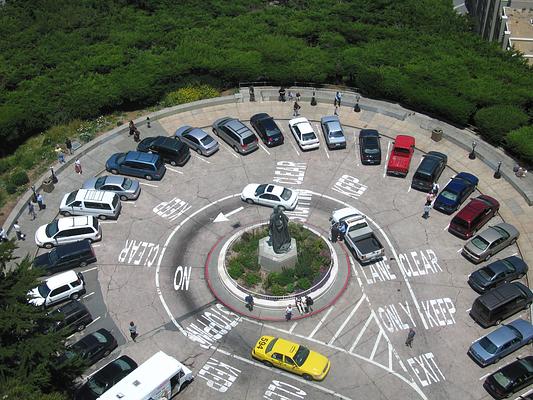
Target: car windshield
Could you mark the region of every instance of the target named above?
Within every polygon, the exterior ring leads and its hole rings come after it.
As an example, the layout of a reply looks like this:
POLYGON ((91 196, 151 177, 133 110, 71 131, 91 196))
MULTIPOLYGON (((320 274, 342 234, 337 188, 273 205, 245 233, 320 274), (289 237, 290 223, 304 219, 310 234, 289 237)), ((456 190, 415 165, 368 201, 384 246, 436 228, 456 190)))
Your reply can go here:
POLYGON ((533 374, 533 364, 527 359, 520 359, 518 362, 527 370, 530 375, 533 374))
POLYGON ((479 270, 479 274, 486 280, 491 280, 493 276, 494 278, 495 273, 494 271, 488 268, 483 268, 479 270))
POLYGON ((497 350, 497 346, 486 337, 483 337, 479 342, 480 346, 486 351, 491 354, 495 354, 497 350))
POLYGON ((271 352, 275 344, 278 340, 278 338, 276 338, 271 341, 270 342, 267 346, 265 350, 265 354, 266 352, 267 354, 271 352))
POLYGON ((511 325, 506 325, 506 327, 513 331, 514 335, 519 339, 521 340, 523 337, 520 331, 513 326, 511 325))
POLYGON ((502 238, 506 239, 510 236, 509 233, 500 227, 498 226, 492 226, 492 229, 496 230, 500 235, 502 238))
POLYGON ((504 265, 507 271, 511 273, 516 271, 516 269, 514 265, 510 262, 507 260, 501 260, 501 261, 504 265))
POLYGON ((66 202, 66 205, 70 205, 75 199, 78 192, 77 190, 72 192, 68 195, 66 202))
POLYGON ((312 140, 316 139, 316 137, 314 133, 312 132, 308 133, 304 133, 302 136, 302 140, 305 141, 312 140))
POLYGON ((264 193, 267 186, 267 184, 262 184, 258 186, 255 192, 255 196, 257 196, 264 193))
POLYGON ((125 158, 125 155, 124 155, 117 157, 117 161, 116 159, 117 164, 119 164, 119 165, 123 163, 125 158))
POLYGON ((281 195, 282 199, 287 201, 288 200, 290 199, 292 195, 292 191, 286 188, 285 188, 282 193, 281 195))
POLYGON ((512 382, 506 375, 499 371, 493 375, 494 380, 503 388, 507 388, 512 382))
POLYGON ((379 148, 378 139, 374 137, 371 137, 364 139, 363 146, 364 144, 364 150, 363 150, 365 154, 375 154, 379 153, 379 148))
POLYGON ((342 131, 338 130, 336 131, 330 131, 329 136, 332 137, 337 138, 341 138, 345 136, 343 134, 342 131))
POLYGON ((47 286, 46 282, 44 282, 40 284, 37 289, 41 297, 46 298, 50 292, 51 291, 49 287, 47 286))
POLYGON ((88 388, 96 395, 99 396, 105 392, 108 388, 108 383, 101 381, 94 377, 90 377, 87 383, 88 388))
POLYGON ((107 343, 108 340, 107 340, 106 336, 99 332, 95 332, 91 335, 100 343, 107 343))
POLYGON ((276 125, 272 119, 266 119, 262 121, 261 122, 268 137, 269 136, 278 135, 280 132, 276 125))
POLYGON ((441 196, 442 196, 447 199, 452 201, 456 201, 458 197, 457 194, 446 190, 445 189, 442 193, 441 191, 441 196))
POLYGON ((103 186, 106 180, 106 178, 105 176, 97 179, 94 185, 94 188, 97 189, 98 189, 103 186))
POLYGON ((243 139, 243 144, 250 144, 256 141, 256 139, 255 135, 251 135, 244 138, 243 139))
POLYGON ((47 225, 45 230, 47 237, 53 237, 58 231, 58 222, 59 221, 55 220, 54 221, 47 225))
POLYGON ((310 352, 307 348, 303 346, 299 346, 298 350, 294 356, 294 360, 298 366, 302 366, 305 362, 308 357, 310 352))
POLYGON ((203 137, 200 140, 203 145, 206 146, 213 142, 215 140, 210 136, 207 135, 203 137))
POLYGON ((402 156, 404 157, 409 156, 410 152, 409 149, 403 148, 395 148, 394 151, 395 155, 402 156))
POLYGON ((489 245, 489 241, 488 243, 486 240, 479 236, 475 236, 471 241, 471 244, 475 246, 477 248, 481 250, 485 250, 489 245))
POLYGON ((128 178, 124 178, 124 179, 122 183, 122 188, 125 190, 129 190, 131 187, 133 183, 133 181, 132 180, 128 178))

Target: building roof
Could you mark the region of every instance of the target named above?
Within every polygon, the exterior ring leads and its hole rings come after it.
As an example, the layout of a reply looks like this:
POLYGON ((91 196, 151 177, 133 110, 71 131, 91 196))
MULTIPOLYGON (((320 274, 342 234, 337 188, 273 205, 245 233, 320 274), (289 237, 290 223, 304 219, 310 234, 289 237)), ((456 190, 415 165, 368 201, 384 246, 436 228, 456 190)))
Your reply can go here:
POLYGON ((531 8, 522 8, 504 7, 504 14, 508 17, 507 28, 510 33, 509 42, 510 46, 524 54, 529 63, 533 65, 533 2, 531 8))

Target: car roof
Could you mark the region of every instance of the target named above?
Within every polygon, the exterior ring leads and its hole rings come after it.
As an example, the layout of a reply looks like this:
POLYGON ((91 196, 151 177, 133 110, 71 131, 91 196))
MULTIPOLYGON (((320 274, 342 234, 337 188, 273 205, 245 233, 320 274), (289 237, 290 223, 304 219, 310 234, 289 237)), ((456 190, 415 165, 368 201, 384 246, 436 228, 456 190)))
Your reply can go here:
POLYGON ((362 129, 360 132, 359 137, 374 137, 379 138, 379 133, 377 130, 371 129, 362 129))
POLYGON ((56 288, 75 281, 78 279, 76 272, 73 270, 69 270, 46 279, 46 284, 52 291, 55 287, 56 288))
POLYGON ((505 325, 502 326, 486 335, 487 338, 498 347, 500 347, 505 344, 516 338, 516 333, 512 329, 505 325))
POLYGON ((92 217, 90 216, 73 216, 75 217, 70 217, 60 218, 56 221, 58 221, 58 227, 60 230, 70 228, 72 227, 85 226, 91 225, 92 221, 92 217))
POLYGON ((130 151, 128 152, 127 152, 125 157, 125 161, 139 161, 148 163, 153 162, 157 160, 159 156, 155 154, 135 151, 130 151))
POLYGON ((299 347, 300 346, 296 343, 287 340, 285 339, 279 338, 276 342, 273 347, 272 352, 277 352, 292 357, 297 351, 299 347))
POLYGON ((193 128, 191 131, 187 132, 187 134, 199 140, 207 136, 209 136, 205 131, 199 128, 193 128))
POLYGON ((516 282, 511 283, 505 283, 495 288, 490 290, 484 294, 478 297, 479 301, 483 303, 487 308, 492 309, 498 306, 503 302, 507 301, 523 294, 523 290, 520 283, 516 282))
POLYGON ((98 377, 98 379, 108 379, 113 377, 118 374, 121 370, 115 365, 118 360, 122 360, 129 364, 134 366, 133 370, 137 367, 137 363, 132 359, 128 356, 124 355, 112 361, 105 366, 101 369, 91 376, 91 378, 98 377))
POLYGON ((494 242, 496 240, 501 238, 501 235, 498 230, 494 229, 493 226, 488 227, 488 228, 477 234, 477 236, 481 237, 490 243, 494 242))
MULTIPOLYGON (((123 182, 125 178, 121 176, 109 175, 105 175, 107 176, 104 176, 106 185, 107 184, 113 184, 122 185, 123 182)), ((97 178, 95 178, 95 182, 97 178)))
POLYGON ((83 200, 99 202, 104 202, 108 201, 108 202, 112 201, 116 194, 108 191, 97 190, 91 189, 78 189, 74 200, 83 200))
POLYGON ((71 253, 75 251, 83 250, 88 249, 91 247, 91 243, 89 239, 84 239, 84 240, 63 244, 58 245, 51 251, 55 251, 58 256, 61 257, 62 255, 71 253))
POLYGON ((55 313, 59 313, 65 315, 65 316, 74 314, 75 313, 80 311, 84 311, 88 312, 88 311, 85 305, 79 301, 75 300, 72 300, 60 306, 54 310, 50 312, 51 314, 55 313))
POLYGON ((523 375, 525 370, 529 369, 533 369, 533 356, 527 356, 511 363, 501 368, 497 371, 492 374, 493 375, 498 373, 502 373, 513 381, 517 378, 523 375), (524 367, 523 364, 524 363, 530 364, 531 368, 524 367))
POLYGON ((271 193, 278 196, 281 196, 282 193, 285 188, 282 186, 277 185, 273 185, 271 184, 266 188, 265 193, 271 193))
POLYGON ((256 113, 258 114, 254 114, 250 119, 256 120, 271 119, 273 118, 268 114, 266 113, 256 113))
POLYGON ((327 124, 331 123, 336 122, 340 124, 340 120, 337 115, 336 117, 335 115, 333 116, 325 116, 321 118, 321 122, 325 124, 327 124))
POLYGON ((77 348, 87 349, 95 347, 101 344, 101 343, 95 336, 97 333, 102 335, 106 338, 108 342, 111 341, 112 335, 107 329, 102 328, 98 330, 87 335, 83 337, 77 342, 72 345, 72 347, 77 348))
POLYGON ((246 125, 239 120, 234 118, 230 119, 224 123, 225 126, 229 128, 242 137, 246 137, 252 135, 254 135, 253 134, 246 125))
POLYGON ((464 219, 462 220, 470 221, 480 214, 489 207, 486 203, 481 200, 477 198, 473 198, 466 206, 462 208, 459 212, 454 218, 464 219))
POLYGON ((293 125, 297 125, 301 133, 309 133, 314 132, 310 123, 307 119, 303 118, 299 118, 291 120, 293 123, 293 125))
POLYGON ((407 135, 397 135, 394 142, 395 146, 409 147, 410 146, 415 145, 415 138, 411 136, 407 135))

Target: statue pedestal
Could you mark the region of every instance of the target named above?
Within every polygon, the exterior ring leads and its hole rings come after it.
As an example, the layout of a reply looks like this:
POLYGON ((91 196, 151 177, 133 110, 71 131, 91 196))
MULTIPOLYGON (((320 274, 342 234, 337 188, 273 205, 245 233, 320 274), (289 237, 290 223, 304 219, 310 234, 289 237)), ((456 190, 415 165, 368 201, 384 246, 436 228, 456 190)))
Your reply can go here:
POLYGON ((295 239, 291 237, 291 248, 287 253, 277 254, 273 251, 273 247, 268 245, 268 237, 259 240, 258 262, 262 269, 269 272, 281 272, 283 268, 294 268, 297 260, 297 248, 295 239))

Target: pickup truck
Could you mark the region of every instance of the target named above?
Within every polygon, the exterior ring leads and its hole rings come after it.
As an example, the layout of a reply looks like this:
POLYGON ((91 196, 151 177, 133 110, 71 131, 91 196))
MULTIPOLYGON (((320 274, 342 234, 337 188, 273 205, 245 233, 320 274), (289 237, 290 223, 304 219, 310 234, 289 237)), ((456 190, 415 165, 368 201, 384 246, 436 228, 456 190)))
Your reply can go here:
POLYGON ((368 223, 365 216, 356 209, 348 207, 334 211, 330 219, 331 224, 345 221, 348 227, 345 237, 345 243, 350 248, 361 263, 367 263, 379 260, 384 256, 384 248, 373 232, 368 223))
POLYGON ((404 177, 408 174, 411 161, 415 145, 415 141, 414 137, 406 135, 397 135, 389 158, 386 171, 388 175, 392 175, 404 177))

